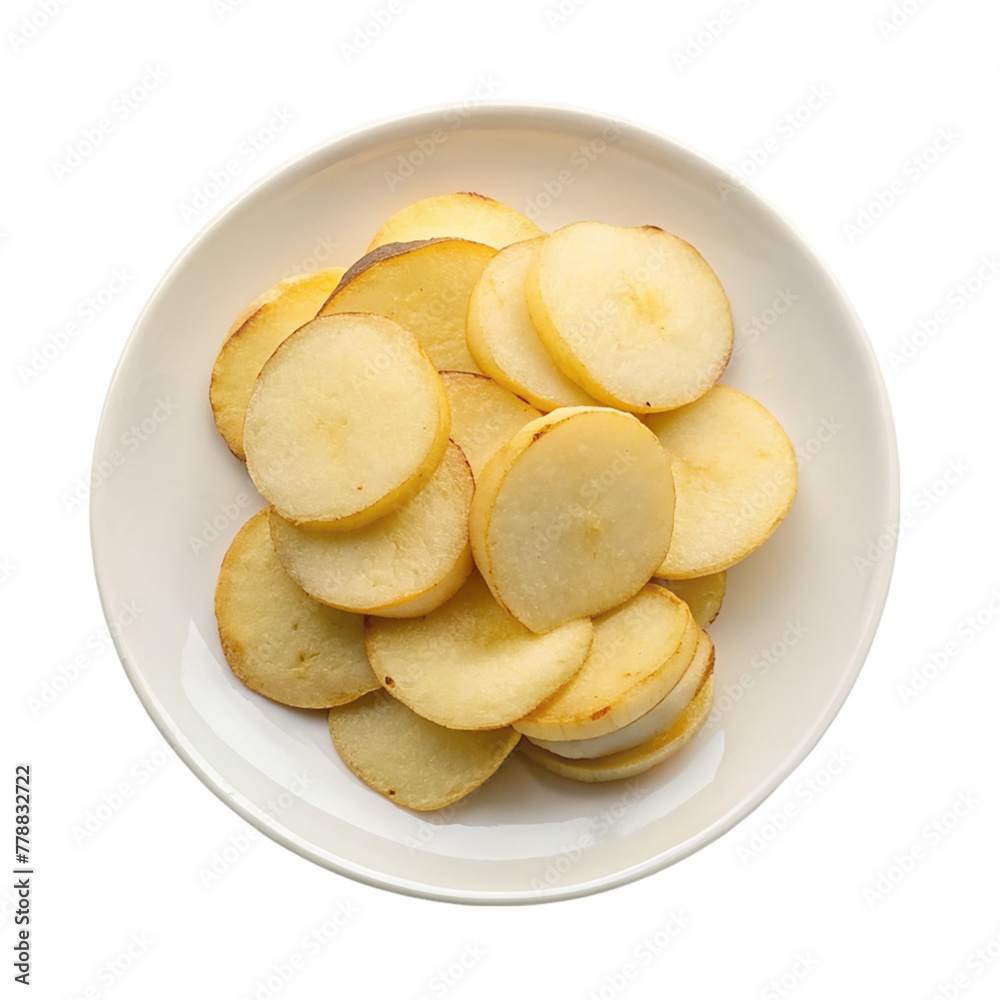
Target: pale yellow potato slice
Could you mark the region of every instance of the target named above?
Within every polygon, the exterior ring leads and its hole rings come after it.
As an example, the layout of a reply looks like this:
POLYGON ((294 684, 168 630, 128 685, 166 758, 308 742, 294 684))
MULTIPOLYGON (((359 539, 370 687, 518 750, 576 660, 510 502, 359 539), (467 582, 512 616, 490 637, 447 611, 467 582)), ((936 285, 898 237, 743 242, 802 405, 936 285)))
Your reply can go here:
POLYGON ((690 741, 704 726, 711 712, 714 695, 714 677, 710 673, 697 694, 680 717, 667 729, 651 739, 633 748, 598 758, 573 760, 561 757, 528 741, 521 741, 522 752, 532 761, 560 776, 583 782, 603 782, 633 777, 668 759, 690 741))
POLYGON ((656 227, 624 227, 595 222, 575 222, 547 236, 528 270, 525 287, 530 316, 547 350, 567 375, 602 403, 636 412, 664 411, 695 400, 717 381, 727 364, 733 344, 733 325, 729 302, 716 275, 698 251, 679 238, 656 227))
POLYGON ((245 413, 257 377, 264 364, 277 348, 290 334, 313 318, 346 272, 344 268, 333 268, 318 272, 296 276, 279 282, 247 307, 230 330, 214 364, 210 388, 210 400, 217 427, 234 455, 245 461, 242 438, 245 413))
POLYGON ((455 729, 502 728, 525 715, 572 677, 587 658, 595 628, 588 618, 568 622, 541 635, 531 632, 498 605, 479 574, 475 572, 452 599, 426 617, 405 621, 371 617, 366 620, 366 650, 379 682, 395 697, 423 717, 455 729))
POLYGON ((594 619, 594 637, 590 652, 578 673, 553 695, 512 725, 525 736, 551 740, 579 740, 603 735, 622 728, 650 710, 676 685, 695 656, 700 633, 685 603, 656 584, 647 584, 639 593, 619 607, 594 619))
POLYGON ((440 372, 451 414, 451 438, 462 448, 477 480, 487 460, 525 424, 542 415, 538 410, 488 377, 471 372, 440 372))
POLYGON ((445 602, 458 590, 473 568, 467 525, 474 486, 471 470, 460 448, 452 442, 427 485, 396 510, 371 524, 349 531, 318 531, 300 528, 272 510, 271 533, 276 553, 288 574, 313 598, 343 610, 384 615, 422 615, 445 602))
POLYGON ((556 364, 541 340, 531 318, 525 294, 525 283, 529 268, 542 243, 543 237, 506 246, 488 263, 470 298, 466 335, 470 353, 483 372, 545 412, 562 406, 597 405, 597 400, 569 378, 556 364))
POLYGON ((646 742, 673 725, 686 709, 714 668, 714 646, 709 636, 703 630, 699 636, 695 654, 689 665, 675 685, 653 708, 622 728, 600 736, 577 740, 544 740, 528 737, 533 743, 562 757, 573 759, 595 758, 627 750, 646 742))
POLYGON ((351 267, 320 311, 321 317, 346 312, 376 313, 393 319, 411 332, 439 370, 479 371, 467 348, 465 334, 469 297, 485 266, 497 251, 490 246, 462 239, 441 239, 383 245, 368 254, 351 267))
POLYGON ((346 706, 330 709, 329 726, 333 744, 345 764, 364 782, 397 805, 416 810, 435 810, 458 800, 478 787, 496 771, 518 742, 519 735, 509 728, 474 732, 448 729, 421 717, 380 688, 346 706))
POLYGON ((634 416, 608 408, 562 408, 526 425, 487 462, 478 482, 470 515, 470 538, 477 566, 500 604, 532 631, 542 632, 574 619, 599 614, 628 600, 646 584, 669 548, 673 514, 673 489, 668 458, 654 435, 634 416))
POLYGON ((704 576, 728 568, 757 548, 773 533, 790 508, 797 491, 797 467, 793 445, 776 419, 759 402, 729 386, 715 386, 698 401, 675 411, 650 416, 646 422, 671 458, 676 491, 675 527, 668 555, 655 575, 670 580, 704 576))
POLYGON ((269 532, 267 508, 251 518, 236 535, 223 560, 215 594, 215 609, 222 649, 233 672, 248 688, 282 704, 305 708, 325 708, 345 703, 379 687, 365 654, 363 617, 324 606, 306 595, 285 572, 275 554, 269 532))
POLYGON ((450 416, 441 378, 410 332, 385 317, 353 313, 311 321, 286 339, 262 368, 247 409, 243 438, 248 472, 257 488, 283 517, 303 526, 340 530, 357 528, 389 513, 417 493, 434 472, 448 444, 450 416))
POLYGON ((523 214, 509 206, 486 196, 471 192, 459 192, 428 197, 405 207, 393 215, 380 229, 369 246, 369 251, 385 244, 441 237, 458 237, 498 248, 519 241, 542 235, 543 231, 523 214))
POLYGON ((654 581, 665 587, 686 602, 691 610, 695 621, 701 629, 707 628, 716 618, 721 608, 726 590, 726 572, 722 570, 705 576, 686 579, 658 579, 654 581))

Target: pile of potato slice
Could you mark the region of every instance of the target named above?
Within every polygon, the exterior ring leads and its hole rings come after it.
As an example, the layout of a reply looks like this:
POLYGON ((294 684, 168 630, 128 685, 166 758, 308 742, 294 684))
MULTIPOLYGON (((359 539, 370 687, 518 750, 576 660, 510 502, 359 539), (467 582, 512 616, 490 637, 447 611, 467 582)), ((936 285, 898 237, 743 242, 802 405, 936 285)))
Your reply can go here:
POLYGON ((727 569, 768 539, 789 509, 798 486, 794 450, 777 420, 752 398, 719 382, 733 345, 729 302, 715 273, 694 247, 661 229, 578 221, 547 235, 515 209, 475 193, 426 198, 392 216, 356 264, 287 279, 250 304, 233 325, 214 363, 210 396, 217 427, 269 505, 241 528, 223 560, 214 601, 222 647, 234 674, 254 691, 286 705, 328 710, 332 744, 356 776, 398 805, 425 811, 449 804, 486 782, 517 745, 527 758, 554 773, 589 783, 633 776, 666 759, 702 729, 712 706, 715 650, 705 628, 720 610, 727 569))

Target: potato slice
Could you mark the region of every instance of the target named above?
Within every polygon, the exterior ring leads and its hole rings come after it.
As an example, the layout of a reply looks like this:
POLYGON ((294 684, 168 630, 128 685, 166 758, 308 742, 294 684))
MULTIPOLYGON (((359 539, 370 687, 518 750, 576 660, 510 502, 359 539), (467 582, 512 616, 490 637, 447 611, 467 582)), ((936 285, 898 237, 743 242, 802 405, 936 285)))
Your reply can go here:
POLYGON ((558 691, 532 711, 512 724, 525 736, 551 740, 581 740, 616 731, 648 712, 676 685, 694 658, 700 633, 685 603, 658 585, 650 584, 621 606, 594 619, 594 637, 590 652, 578 673, 558 691))
POLYGON ((542 415, 538 410, 488 377, 468 372, 445 372, 441 374, 452 418, 451 437, 462 449, 477 481, 487 460, 525 424, 542 415))
POLYGON ((529 759, 556 774, 571 779, 586 782, 603 782, 633 777, 668 759, 690 741, 704 726, 710 714, 714 696, 714 678, 710 673, 695 697, 674 724, 650 740, 633 748, 598 758, 574 760, 561 757, 528 741, 522 741, 521 749, 529 759))
POLYGON ((709 636, 703 631, 699 634, 695 654, 689 665, 673 688, 650 710, 622 728, 600 736, 577 740, 544 740, 528 737, 533 743, 562 757, 573 759, 589 759, 627 750, 646 742, 673 725, 686 709, 713 670, 714 664, 714 646, 709 636))
POLYGON ((334 607, 361 613, 422 615, 445 602, 458 590, 473 568, 467 525, 474 487, 472 473, 460 448, 452 442, 427 485, 398 509, 375 522, 351 531, 317 531, 299 528, 275 511, 271 512, 271 533, 276 553, 288 574, 312 597, 334 607), (432 594, 429 600, 415 602, 432 594))
POLYGON ((480 371, 467 349, 465 334, 469 297, 486 264, 497 253, 492 247, 462 239, 440 239, 383 245, 353 265, 320 311, 321 317, 346 312, 369 312, 389 317, 411 331, 439 370, 480 371))
POLYGON ((344 275, 345 268, 334 268, 286 279, 267 291, 247 308, 230 330, 213 366, 210 390, 210 400, 217 427, 234 455, 245 461, 242 439, 245 413, 257 377, 264 364, 282 342, 294 331, 311 320, 344 275))
POLYGON ((370 616, 366 621, 366 647, 370 663, 380 682, 394 696, 422 716, 444 726, 459 729, 500 728, 524 716, 574 675, 587 658, 595 628, 588 618, 568 622, 540 636, 530 631, 498 605, 480 575, 474 572, 460 591, 445 605, 424 618, 400 622, 370 616))
POLYGON ((451 419, 441 379, 411 334, 392 321, 380 316, 354 314, 333 316, 308 323, 287 339, 264 365, 248 405, 244 433, 248 472, 258 489, 285 518, 303 526, 334 529, 355 529, 386 515, 414 495, 431 477, 447 447, 451 419))
POLYGON ((415 810, 435 810, 456 801, 475 789, 494 773, 518 742, 518 734, 509 728, 474 732, 448 729, 423 718, 379 688, 349 705, 330 709, 329 726, 334 746, 346 765, 363 781, 394 803, 415 810))
POLYGON ((476 563, 499 603, 531 630, 539 633, 574 619, 601 613, 628 600, 647 583, 669 547, 672 523, 673 491, 669 463, 655 436, 634 416, 607 408, 561 408, 524 426, 486 465, 479 480, 470 515, 470 538, 476 563))
POLYGON ((638 413, 672 409, 696 399, 718 380, 728 362, 733 342, 733 324, 728 300, 718 278, 698 251, 677 237, 653 226, 631 228, 581 221, 563 227, 546 238, 528 271, 525 287, 530 314, 541 339, 561 369, 600 402, 638 413))
POLYGON ((704 576, 728 568, 758 547, 773 533, 790 508, 797 490, 797 467, 793 446, 779 423, 759 402, 729 386, 719 385, 692 404, 672 412, 650 416, 646 424, 657 435, 671 459, 676 489, 676 508, 674 532, 669 553, 655 576, 676 579, 704 576))
POLYGON ((653 581, 665 587, 688 604, 697 625, 703 629, 708 627, 716 618, 721 608, 726 590, 726 574, 724 570, 706 576, 687 579, 660 579, 653 581))
POLYGON ((386 244, 440 237, 458 237, 498 248, 543 234, 543 230, 520 212, 507 205, 480 194, 469 192, 460 192, 429 197, 407 206, 396 213, 383 225, 370 244, 369 251, 386 244))
POLYGON ((232 671, 250 689, 282 704, 305 708, 325 708, 349 702, 379 686, 365 655, 363 618, 321 605, 305 594, 285 572, 275 554, 269 532, 267 508, 251 518, 236 535, 223 560, 215 595, 215 608, 221 644, 232 671))
POLYGON ((469 351, 482 371, 544 412, 563 406, 596 405, 597 401, 571 379, 557 366, 540 338, 529 313, 525 292, 525 282, 529 268, 543 241, 542 237, 505 247, 488 263, 470 298, 466 332, 469 351))

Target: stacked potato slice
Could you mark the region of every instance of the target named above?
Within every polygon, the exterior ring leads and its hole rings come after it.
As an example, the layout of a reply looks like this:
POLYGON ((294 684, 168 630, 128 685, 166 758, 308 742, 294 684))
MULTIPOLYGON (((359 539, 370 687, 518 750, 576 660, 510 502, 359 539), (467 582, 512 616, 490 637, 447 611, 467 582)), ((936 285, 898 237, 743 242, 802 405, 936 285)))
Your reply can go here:
POLYGON ((668 758, 702 729, 712 705, 715 647, 706 632, 725 595, 725 570, 765 541, 788 511, 796 491, 795 453, 779 424, 758 402, 718 382, 731 352, 733 331, 728 301, 716 275, 694 247, 658 228, 577 222, 547 235, 513 208, 477 194, 431 197, 401 210, 380 229, 366 255, 351 267, 288 279, 255 300, 233 327, 213 370, 211 401, 219 429, 269 506, 240 530, 223 562, 215 597, 223 651, 236 676, 254 691, 286 705, 328 709, 332 744, 355 775, 392 801, 417 810, 440 808, 482 785, 514 749, 553 773, 588 783, 632 776, 668 758))

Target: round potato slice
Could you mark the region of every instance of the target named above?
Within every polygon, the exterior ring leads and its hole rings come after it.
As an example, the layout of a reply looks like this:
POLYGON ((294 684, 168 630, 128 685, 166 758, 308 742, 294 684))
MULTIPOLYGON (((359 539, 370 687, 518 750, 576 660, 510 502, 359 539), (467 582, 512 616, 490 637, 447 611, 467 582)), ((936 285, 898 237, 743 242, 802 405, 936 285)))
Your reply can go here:
POLYGON ((567 683, 534 710, 513 723, 515 729, 529 737, 552 740, 579 740, 604 735, 626 726, 653 708, 679 681, 695 655, 700 633, 683 601, 659 586, 649 584, 625 604, 594 619, 594 641, 581 669, 567 683))
POLYGON ((282 342, 299 327, 312 320, 345 273, 343 268, 331 269, 285 279, 252 303, 231 329, 215 361, 210 388, 210 400, 217 427, 234 455, 245 461, 242 437, 246 409, 257 377, 264 364, 282 342))
POLYGON ((565 374, 555 363, 539 336, 530 315, 525 294, 525 284, 528 270, 542 243, 543 237, 506 246, 488 263, 470 298, 466 332, 469 351, 482 371, 544 412, 563 406, 596 405, 597 401, 565 374))
POLYGON ((459 192, 425 198, 398 211, 380 229, 369 246, 369 251, 388 243, 419 240, 437 237, 458 237, 498 248, 519 241, 542 235, 543 230, 520 212, 507 205, 486 196, 471 192, 459 192))
POLYGON ((630 749, 651 739, 674 724, 691 702, 714 667, 714 646, 707 633, 701 632, 698 639, 695 655, 677 683, 652 709, 622 728, 601 736, 578 740, 544 740, 528 737, 533 743, 564 758, 581 759, 600 757, 630 749))
POLYGON ((568 621, 601 613, 628 600, 647 583, 669 547, 674 496, 668 459, 655 436, 634 416, 606 408, 562 408, 526 425, 488 461, 478 483, 470 515, 470 537, 476 564, 500 604, 532 631, 542 632, 568 621))
POLYGON ((366 647, 372 668, 384 687, 418 714, 441 725, 459 729, 483 729, 504 727, 529 712, 577 672, 586 659, 595 629, 589 618, 569 622, 540 635, 531 632, 499 606, 478 573, 472 575, 460 591, 443 607, 423 618, 403 622, 371 617, 366 620, 366 647))
POLYGON ((726 590, 726 574, 724 570, 706 576, 680 580, 660 579, 654 581, 669 590, 688 604, 697 625, 703 629, 708 627, 716 618, 721 608, 726 590))
POLYGON ((470 295, 484 268, 497 251, 491 247, 464 239, 446 238, 384 245, 370 252, 350 268, 318 314, 324 316, 347 312, 375 313, 393 319, 411 332, 439 370, 480 371, 468 351, 466 340, 466 320, 470 295))
POLYGON ((282 343, 261 370, 248 406, 243 437, 248 472, 258 489, 285 518, 303 526, 337 530, 361 527, 389 513, 415 494, 431 477, 447 447, 451 417, 440 376, 410 333, 386 317, 351 313, 318 319, 302 327, 282 343))
POLYGON ((548 235, 528 270, 525 288, 531 318, 547 350, 566 374, 601 402, 635 412, 664 411, 695 400, 717 381, 727 365, 733 342, 733 325, 729 302, 716 275, 698 251, 679 238, 656 227, 624 227, 595 222, 577 222, 548 235))
POLYGON ((462 448, 477 481, 487 460, 525 424, 542 415, 538 410, 488 377, 468 372, 445 372, 440 373, 448 399, 451 416, 451 439, 462 448))
POLYGON ((471 470, 460 448, 452 443, 427 485, 398 509, 369 525, 349 531, 316 531, 298 527, 273 510, 271 514, 271 533, 277 556, 290 576, 313 598, 340 609, 364 613, 422 615, 443 603, 456 592, 471 572, 473 565, 467 527, 474 486, 471 470))
POLYGON ((561 757, 528 741, 523 741, 520 746, 526 757, 550 771, 564 777, 583 782, 603 782, 633 777, 668 759, 692 739, 704 726, 710 714, 714 696, 714 678, 710 673, 695 697, 674 724, 653 738, 633 748, 598 758, 573 760, 561 757))
POLYGON ((477 788, 493 774, 517 744, 519 735, 509 728, 475 732, 448 729, 423 718, 380 689, 368 694, 349 705, 330 709, 329 726, 334 746, 346 765, 363 781, 394 803, 415 810, 434 810, 452 803, 477 788))
POLYGON ((346 703, 379 686, 365 655, 363 618, 322 605, 306 595, 285 572, 275 554, 269 532, 267 508, 250 519, 237 534, 224 557, 215 594, 215 609, 223 652, 234 674, 250 689, 282 704, 305 708, 325 708, 346 703))
POLYGON ((704 576, 728 568, 757 548, 773 533, 790 508, 797 491, 797 467, 793 446, 779 423, 759 402, 729 386, 714 386, 703 398, 678 410, 649 417, 646 424, 656 434, 670 458, 677 492, 674 531, 669 553, 655 575, 673 580, 704 576))

